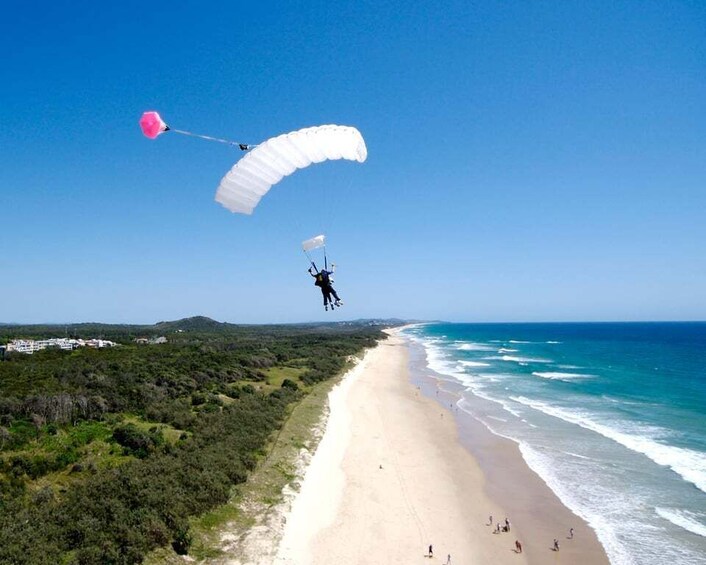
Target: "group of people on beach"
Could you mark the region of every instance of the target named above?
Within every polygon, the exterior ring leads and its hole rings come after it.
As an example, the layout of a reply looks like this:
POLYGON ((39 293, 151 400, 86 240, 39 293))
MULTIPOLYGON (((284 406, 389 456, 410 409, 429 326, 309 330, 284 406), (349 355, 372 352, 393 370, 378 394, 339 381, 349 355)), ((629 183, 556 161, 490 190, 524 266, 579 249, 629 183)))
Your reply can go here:
MULTIPOLYGON (((510 520, 506 517, 501 526, 501 522, 496 522, 496 526, 493 533, 509 532, 511 528, 510 520)), ((523 552, 522 543, 516 539, 515 542, 515 552, 519 554, 523 552)), ((558 539, 554 538, 552 550, 558 552, 560 548, 558 539)), ((426 555, 429 558, 433 558, 433 545, 429 543, 428 552, 426 555)), ((574 531, 573 527, 569 529, 569 535, 566 539, 573 539, 574 531)), ((447 558, 446 565, 451 565, 451 555, 448 553, 447 558)), ((490 514, 488 525, 493 526, 493 516, 490 514)))
MULTIPOLYGON (((508 518, 506 517, 502 526, 500 521, 496 522, 496 526, 493 533, 496 534, 503 532, 509 532, 511 529, 511 524, 508 518)), ((515 540, 515 553, 522 553, 522 545, 519 540, 515 540)), ((493 517, 491 514, 489 517, 489 525, 492 526, 493 522, 493 517)))
MULTIPOLYGON (((556 537, 553 541, 553 551, 557 552, 560 550, 559 541, 556 537)), ((574 535, 574 530, 572 526, 570 529, 569 527, 569 534, 566 539, 573 539, 574 535)))
MULTIPOLYGON (((501 521, 496 522, 493 533, 496 534, 503 532, 510 532, 510 520, 506 517, 501 525, 501 521)), ((515 552, 519 554, 523 551, 521 542, 516 539, 515 542, 515 552)), ((559 540, 555 538, 553 541, 553 545, 552 550, 556 552, 560 550, 559 540)), ((573 527, 569 529, 569 534, 566 539, 573 539, 574 533, 573 527)), ((493 516, 489 514, 489 520, 488 525, 492 527, 493 523, 493 516)), ((431 545, 430 548, 430 557, 431 555, 431 545)))
MULTIPOLYGON (((496 522, 496 526, 494 532, 494 533, 509 532, 511 528, 510 520, 506 517, 503 524, 501 526, 501 522, 496 522)), ((491 514, 489 517, 489 525, 493 525, 493 517, 491 514)))

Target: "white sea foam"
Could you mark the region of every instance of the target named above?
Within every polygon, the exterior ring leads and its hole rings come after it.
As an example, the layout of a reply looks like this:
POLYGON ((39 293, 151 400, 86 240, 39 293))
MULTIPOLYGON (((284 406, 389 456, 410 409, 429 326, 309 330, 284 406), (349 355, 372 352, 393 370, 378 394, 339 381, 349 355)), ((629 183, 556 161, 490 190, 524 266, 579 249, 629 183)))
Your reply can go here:
POLYGON ((495 356, 485 357, 486 360, 499 360, 511 362, 522 363, 550 363, 553 361, 539 358, 527 358, 515 356, 507 355, 503 355, 501 356, 495 356))
POLYGON ((462 360, 458 362, 460 363, 459 364, 464 367, 485 367, 490 366, 490 364, 476 361, 470 361, 462 360))
MULTIPOLYGON (((518 418, 523 417, 517 410, 510 405, 511 403, 506 400, 497 398, 488 394, 481 386, 474 386, 472 385, 466 390, 471 392, 477 397, 501 406, 505 411, 518 418)), ((459 402, 459 406, 463 408, 466 412, 471 413, 471 411, 465 409, 464 404, 468 401, 464 400, 459 402)), ((498 431, 489 427, 486 422, 480 421, 494 433, 498 434, 498 431)), ((490 380, 494 381, 499 380, 494 375, 490 380)))
POLYGON ((602 400, 609 402, 613 404, 618 404, 622 406, 629 405, 642 405, 642 403, 635 402, 631 402, 621 398, 620 399, 611 397, 605 394, 601 395, 602 400))
POLYGON ((504 377, 502 375, 490 374, 479 374, 478 376, 482 377, 485 380, 492 383, 497 383, 502 381, 504 377))
POLYGON ((464 351, 495 351, 495 348, 490 346, 477 343, 461 342, 456 342, 456 349, 464 351))
POLYGON ((532 343, 531 341, 513 340, 509 340, 509 343, 516 344, 528 344, 532 343))
POLYGON ((533 400, 523 397, 510 397, 515 401, 541 412, 600 434, 616 442, 633 451, 643 454, 656 463, 671 469, 687 481, 694 484, 699 490, 706 492, 706 453, 684 448, 667 445, 655 440, 656 435, 669 435, 666 431, 660 432, 659 428, 650 428, 644 427, 637 430, 641 435, 630 433, 622 430, 630 429, 631 425, 626 422, 614 421, 609 425, 595 421, 596 415, 576 410, 568 410, 542 402, 533 400))
MULTIPOLYGON (((458 360, 454 359, 451 353, 447 353, 438 344, 444 342, 441 340, 435 340, 427 339, 420 342, 424 345, 427 361, 427 366, 433 371, 441 375, 448 376, 465 384, 474 387, 474 392, 478 393, 480 386, 476 381, 469 380, 468 375, 464 369, 472 367, 478 368, 490 366, 490 364, 479 361, 458 360)), ((472 345, 474 344, 462 344, 460 345, 472 345)))
POLYGON ((563 342, 557 341, 546 341, 547 344, 560 344, 563 342))
POLYGON ((455 362, 450 362, 442 350, 431 343, 425 343, 425 348, 427 360, 427 366, 434 371, 441 374, 445 374, 451 376, 456 376, 457 372, 455 369, 457 367, 455 362))
POLYGON ((560 372, 533 372, 532 375, 540 377, 545 379, 567 381, 576 380, 580 380, 593 377, 593 375, 587 374, 568 373, 560 372))
POLYGON ((680 527, 699 536, 706 537, 706 525, 702 522, 706 517, 686 510, 680 510, 672 508, 666 508, 656 507, 655 510, 659 516, 680 527))
POLYGON ((587 460, 591 460, 590 458, 582 455, 567 451, 566 454, 577 458, 587 460))
MULTIPOLYGON (((484 399, 498 404, 507 412, 519 419, 521 419, 523 415, 517 410, 517 402, 512 402, 505 398, 498 398, 487 393, 476 390, 473 390, 474 394, 484 399)), ((482 375, 482 376, 493 382, 498 382, 502 380, 496 375, 482 375)))
POLYGON ((517 349, 505 348, 500 348, 496 351, 498 351, 498 353, 514 353, 519 351, 517 349))

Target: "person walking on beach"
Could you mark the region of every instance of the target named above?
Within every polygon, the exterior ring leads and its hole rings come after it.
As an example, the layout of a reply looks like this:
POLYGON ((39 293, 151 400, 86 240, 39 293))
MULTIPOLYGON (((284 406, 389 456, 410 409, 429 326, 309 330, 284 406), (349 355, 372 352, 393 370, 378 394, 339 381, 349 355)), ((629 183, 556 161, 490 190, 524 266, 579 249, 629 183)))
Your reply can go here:
POLYGON ((510 522, 506 517, 505 519, 505 523, 506 529, 505 531, 510 531, 510 522))
POLYGON ((559 551, 559 543, 558 539, 554 539, 554 545, 553 550, 557 552, 559 551))
POLYGON ((431 558, 433 557, 433 549, 432 544, 430 544, 428 550, 428 557, 431 558))
POLYGON ((522 553, 522 546, 519 540, 516 540, 515 543, 516 553, 522 553))
POLYGON ((447 556, 447 560, 446 565, 450 565, 451 563, 451 556, 449 553, 447 556))
POLYGON ((569 539, 573 539, 574 530, 575 529, 571 528, 569 530, 569 539))
POLYGON ((491 514, 489 517, 489 525, 492 526, 493 522, 493 517, 491 514))

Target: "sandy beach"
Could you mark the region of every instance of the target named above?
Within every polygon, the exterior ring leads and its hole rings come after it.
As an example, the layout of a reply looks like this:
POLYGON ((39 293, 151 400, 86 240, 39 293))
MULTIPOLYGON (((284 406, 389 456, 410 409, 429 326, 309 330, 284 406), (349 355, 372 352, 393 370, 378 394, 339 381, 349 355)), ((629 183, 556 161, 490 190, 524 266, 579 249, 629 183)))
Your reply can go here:
POLYGON ((604 564, 609 562, 593 531, 563 505, 545 484, 526 466, 516 445, 471 425, 459 426, 445 399, 431 398, 410 381, 409 356, 404 339, 394 334, 371 352, 332 392, 326 432, 308 468, 299 493, 293 501, 275 562, 285 564, 428 563, 432 561, 451 564, 557 563, 604 564), (489 480, 466 446, 470 442, 476 442, 503 464, 489 480), (495 533, 497 521, 510 520, 510 532, 495 533), (559 539, 560 551, 552 551, 553 538, 559 539), (568 539, 568 526, 575 528, 574 539, 568 539), (523 553, 516 552, 516 539, 522 543, 523 553), (428 558, 429 545, 433 545, 433 559, 428 558))

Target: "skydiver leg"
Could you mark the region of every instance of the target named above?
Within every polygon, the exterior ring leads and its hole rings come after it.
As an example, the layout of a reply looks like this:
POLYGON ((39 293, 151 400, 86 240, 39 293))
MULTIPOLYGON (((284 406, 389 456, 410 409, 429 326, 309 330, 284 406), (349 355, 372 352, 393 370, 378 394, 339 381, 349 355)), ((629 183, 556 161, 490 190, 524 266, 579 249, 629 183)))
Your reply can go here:
POLYGON ((335 290, 331 285, 329 288, 330 293, 332 294, 336 301, 340 301, 340 299, 337 294, 335 290))
POLYGON ((335 305, 340 307, 343 303, 342 301, 337 294, 335 290, 332 286, 329 286, 329 290, 335 299, 335 305))

